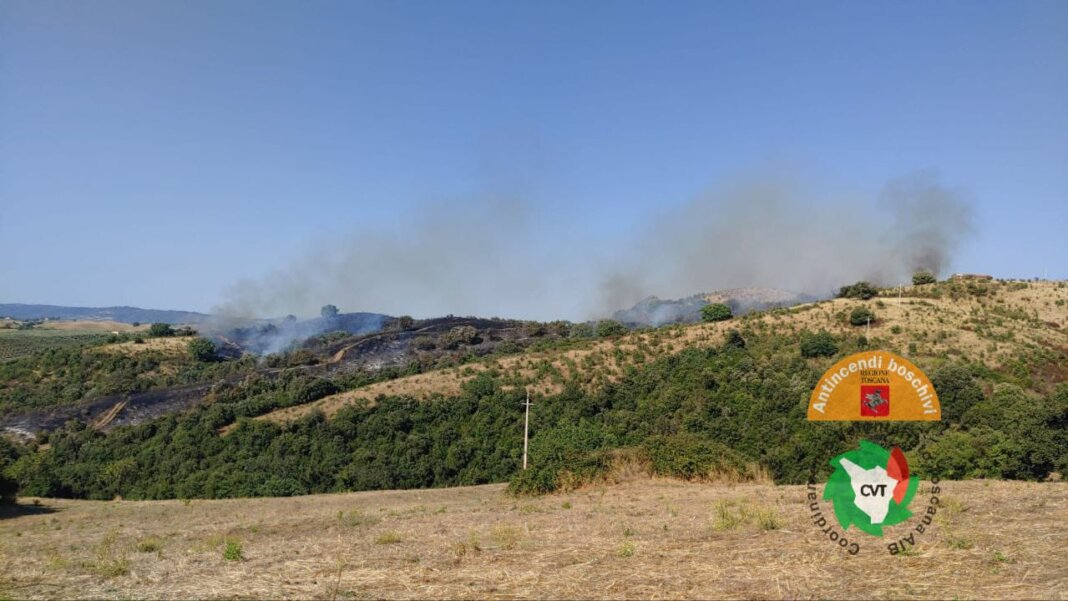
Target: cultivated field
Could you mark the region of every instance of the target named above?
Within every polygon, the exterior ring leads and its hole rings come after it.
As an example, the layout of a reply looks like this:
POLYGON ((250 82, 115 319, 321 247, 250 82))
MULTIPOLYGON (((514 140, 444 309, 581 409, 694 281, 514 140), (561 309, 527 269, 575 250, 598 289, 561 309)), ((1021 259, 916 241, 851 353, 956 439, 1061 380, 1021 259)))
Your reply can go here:
POLYGON ((124 333, 148 330, 148 325, 138 326, 111 321, 79 320, 50 320, 42 322, 31 329, 16 329, 20 322, 6 318, 0 321, 0 361, 26 356, 39 352, 51 349, 71 348, 104 342, 111 333, 124 333))
MULTIPOLYGON (((859 556, 849 556, 811 524, 802 486, 698 484, 640 478, 625 483, 532 499, 507 497, 501 485, 433 490, 372 492, 286 498, 209 501, 105 502, 48 500, 0 517, 0 597, 23 598, 630 598, 1068 598, 1068 484, 976 481, 945 483, 934 527, 921 537, 914 552, 890 557, 882 545, 905 526, 889 530, 886 540, 848 533, 863 544, 859 556)), ((921 490, 911 509, 923 511, 925 493, 921 490)))
POLYGON ((35 353, 53 349, 73 348, 91 344, 98 344, 107 340, 107 335, 98 331, 35 329, 28 330, 0 329, 0 361, 8 360, 31 355, 35 353))

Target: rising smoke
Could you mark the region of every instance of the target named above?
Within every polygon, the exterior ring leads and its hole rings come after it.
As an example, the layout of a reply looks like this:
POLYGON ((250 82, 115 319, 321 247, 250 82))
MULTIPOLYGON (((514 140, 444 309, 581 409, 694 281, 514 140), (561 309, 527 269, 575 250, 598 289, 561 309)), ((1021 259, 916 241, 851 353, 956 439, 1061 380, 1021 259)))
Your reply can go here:
POLYGON ((881 284, 903 283, 919 268, 944 275, 957 248, 973 233, 971 211, 961 192, 941 185, 934 174, 925 171, 890 182, 877 198, 818 195, 786 177, 762 177, 722 186, 656 218, 638 235, 606 245, 585 233, 580 224, 547 223, 531 204, 509 199, 493 199, 429 206, 400 231, 385 231, 363 226, 346 239, 324 242, 293 263, 261 279, 241 281, 227 292, 227 301, 216 311, 225 315, 266 316, 316 314, 321 305, 332 302, 346 311, 372 311, 421 317, 451 314, 575 320, 604 316, 649 295, 672 298, 725 288, 766 287, 825 297, 842 284, 864 279, 881 284))
POLYGON ((971 210, 962 193, 939 184, 933 172, 921 172, 889 182, 878 199, 818 196, 788 178, 764 178, 728 185, 696 199, 683 208, 657 220, 623 263, 623 267, 606 275, 602 289, 606 306, 625 306, 638 300, 638 295, 652 293, 669 298, 725 288, 758 287, 781 289, 818 297, 826 296, 843 284, 864 280, 885 286, 907 282, 913 272, 923 269, 944 275, 954 252, 973 231, 971 210))

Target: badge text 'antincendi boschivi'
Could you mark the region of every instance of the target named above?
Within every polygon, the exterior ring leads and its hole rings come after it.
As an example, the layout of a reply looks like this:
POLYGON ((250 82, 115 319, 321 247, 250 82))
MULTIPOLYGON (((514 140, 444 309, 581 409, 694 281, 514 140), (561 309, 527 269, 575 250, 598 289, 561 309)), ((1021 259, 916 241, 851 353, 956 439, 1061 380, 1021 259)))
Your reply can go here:
POLYGON ((843 358, 824 373, 811 394, 807 414, 808 421, 937 421, 942 417, 938 397, 928 377, 909 361, 895 354, 883 351, 866 351, 843 358))

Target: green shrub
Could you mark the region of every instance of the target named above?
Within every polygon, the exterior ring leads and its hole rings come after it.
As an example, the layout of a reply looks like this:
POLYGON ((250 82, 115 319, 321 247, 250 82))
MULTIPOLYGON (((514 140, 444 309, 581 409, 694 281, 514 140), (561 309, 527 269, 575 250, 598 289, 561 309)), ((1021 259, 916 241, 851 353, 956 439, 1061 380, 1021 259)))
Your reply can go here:
POLYGON ((599 321, 596 326, 596 336, 602 338, 619 336, 627 333, 627 329, 624 325, 617 321, 608 319, 599 321))
POLYGON ((593 326, 588 323, 576 323, 571 326, 569 332, 569 337, 578 339, 591 338, 595 337, 595 331, 593 326))
POLYGON ((912 281, 913 285, 920 285, 933 284, 937 282, 936 277, 929 271, 917 271, 912 277, 912 281))
POLYGON ((148 333, 150 336, 157 337, 168 337, 174 335, 174 331, 170 324, 164 323, 153 323, 149 328, 148 333))
POLYGON ((8 476, 7 471, 9 467, 16 462, 20 454, 17 448, 3 437, 0 437, 0 504, 13 504, 16 500, 16 495, 18 491, 18 483, 16 479, 8 476))
POLYGON ((706 322, 717 322, 731 319, 734 315, 731 309, 728 305, 721 303, 711 303, 704 306, 701 310, 702 320, 706 322))
POLYGON ((509 491, 515 494, 542 494, 573 487, 589 481, 607 470, 610 460, 609 454, 601 450, 606 441, 602 430, 591 422, 583 420, 576 424, 565 423, 533 436, 530 445, 530 468, 516 473, 509 482, 509 491))
POLYGON ((197 337, 187 343, 187 350, 191 358, 199 362, 209 362, 216 360, 216 348, 213 342, 205 338, 197 337))
POLYGON ((651 437, 642 445, 650 461, 653 472, 658 475, 692 480, 699 479, 715 479, 721 476, 737 478, 746 472, 746 462, 738 453, 721 444, 690 432, 683 432, 671 435, 660 435, 651 437))
POLYGON ((8 477, 3 473, 6 466, 1 458, 0 460, 0 505, 5 504, 11 504, 15 503, 18 490, 18 481, 8 477))
POLYGON ((298 404, 306 404, 340 392, 340 388, 333 381, 317 378, 301 388, 297 393, 295 399, 298 404))
POLYGON ((874 312, 866 307, 861 306, 853 309, 850 314, 849 320, 851 325, 856 326, 862 326, 875 321, 876 317, 874 312))
POLYGON ((802 357, 809 358, 834 356, 838 351, 838 347, 830 333, 824 330, 822 330, 817 333, 804 332, 801 337, 800 350, 802 357))
POLYGON ((473 345, 481 343, 482 339, 478 331, 475 327, 468 325, 454 327, 440 337, 441 344, 446 349, 453 350, 462 345, 473 345))
POLYGON ((742 349, 746 348, 746 341, 738 330, 731 329, 727 334, 725 342, 725 346, 729 348, 742 349))
MULTIPOLYGON (((930 373, 932 385, 937 392, 942 413, 943 421, 959 423, 966 410, 983 401, 984 395, 972 372, 968 367, 961 365, 946 365, 930 373)), ((910 353, 915 355, 915 348, 910 348, 910 353)))
POLYGON ((860 281, 851 285, 841 287, 837 295, 840 298, 853 298, 867 300, 874 297, 878 294, 878 290, 868 282, 864 281, 860 281))
POLYGON ((229 561, 240 561, 244 559, 243 548, 240 542, 232 540, 228 540, 225 544, 223 555, 224 560, 229 561))

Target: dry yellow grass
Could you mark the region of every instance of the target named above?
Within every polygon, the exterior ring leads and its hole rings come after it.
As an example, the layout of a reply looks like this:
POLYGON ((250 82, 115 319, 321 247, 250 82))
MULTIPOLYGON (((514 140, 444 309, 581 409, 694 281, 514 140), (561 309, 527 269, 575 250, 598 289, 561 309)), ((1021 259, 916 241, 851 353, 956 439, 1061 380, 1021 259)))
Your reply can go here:
MULTIPOLYGON (((622 375, 625 368, 691 347, 721 343, 727 329, 747 327, 784 334, 823 329, 838 334, 862 335, 867 329, 849 325, 843 316, 857 306, 873 307, 878 319, 868 333, 887 342, 884 347, 909 355, 909 343, 917 344, 917 354, 931 358, 942 353, 964 355, 995 368, 1029 348, 1068 349, 1068 287, 1058 282, 1031 282, 1024 289, 1010 284, 995 284, 991 295, 979 297, 928 299, 887 297, 865 301, 843 299, 798 306, 788 311, 767 313, 725 322, 692 325, 631 334, 615 340, 596 341, 583 348, 517 355, 405 377, 348 391, 304 405, 277 410, 257 418, 281 422, 296 419, 318 409, 328 415, 359 399, 373 400, 380 395, 404 395, 424 399, 457 395, 462 384, 480 371, 491 369, 518 377, 536 393, 550 394, 561 390, 560 381, 581 372, 583 384, 591 390, 622 375)), ((916 361, 923 366, 926 362, 922 357, 916 361)))
POLYGON ((141 331, 147 331, 149 326, 146 324, 135 326, 126 323, 104 320, 47 320, 36 327, 42 329, 62 330, 95 331, 104 333, 117 332, 121 333, 141 331))
POLYGON ((951 482, 944 485, 943 506, 932 529, 922 537, 914 554, 888 556, 879 539, 858 535, 864 549, 854 558, 837 549, 811 524, 800 486, 697 484, 643 479, 533 499, 507 497, 501 485, 433 490, 372 492, 287 498, 210 501, 110 502, 41 500, 41 508, 52 512, 0 518, 0 598, 390 598, 921 598, 1066 599, 1068 593, 1068 483, 951 482), (228 543, 244 560, 223 559, 228 543))
POLYGON ((162 337, 158 338, 146 338, 140 343, 132 341, 103 345, 98 348, 105 352, 131 355, 151 351, 158 351, 166 355, 179 355, 185 353, 189 342, 192 338, 188 337, 162 337))

